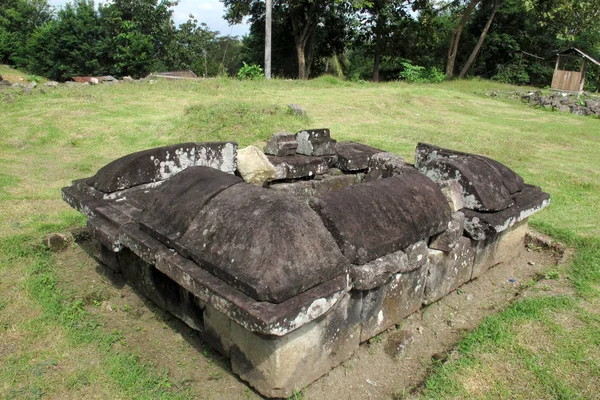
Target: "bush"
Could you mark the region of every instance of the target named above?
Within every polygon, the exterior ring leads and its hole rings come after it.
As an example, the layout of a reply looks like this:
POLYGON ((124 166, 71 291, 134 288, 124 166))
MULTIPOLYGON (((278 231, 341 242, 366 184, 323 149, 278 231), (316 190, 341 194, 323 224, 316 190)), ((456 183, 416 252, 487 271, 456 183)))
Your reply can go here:
POLYGON ((265 78, 264 77, 263 69, 260 66, 255 64, 249 65, 244 62, 243 65, 238 72, 237 78, 241 80, 253 80, 265 78))
POLYGON ((439 68, 433 67, 428 69, 422 66, 413 65, 409 62, 400 62, 404 69, 400 73, 399 77, 411 83, 439 83, 445 80, 445 76, 443 72, 438 69, 439 68))

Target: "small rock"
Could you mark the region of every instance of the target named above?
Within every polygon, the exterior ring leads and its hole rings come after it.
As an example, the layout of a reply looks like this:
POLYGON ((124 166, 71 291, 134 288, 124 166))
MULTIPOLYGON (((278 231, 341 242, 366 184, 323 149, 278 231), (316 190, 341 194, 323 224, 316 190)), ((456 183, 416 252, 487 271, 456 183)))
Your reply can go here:
POLYGON ((152 79, 147 82, 151 85, 153 85, 157 83, 157 82, 156 80, 152 80, 152 79))
POLYGON ((93 77, 91 79, 90 77, 89 83, 93 85, 97 85, 99 84, 99 80, 97 78, 93 77))
POLYGON ((55 88, 58 87, 59 83, 55 81, 48 81, 50 82, 46 82, 44 85, 47 87, 55 88))
POLYGON ((52 252, 57 252, 65 248, 69 245, 73 238, 69 235, 65 235, 60 233, 51 233, 45 238, 44 243, 48 249, 52 252))
POLYGON ((287 132, 281 132, 279 133, 275 133, 267 143, 264 148, 265 155, 266 154, 272 155, 280 157, 292 155, 296 154, 298 143, 295 135, 291 133, 287 132))
POLYGON ((390 335, 384 348, 384 352, 389 355, 393 360, 404 355, 409 345, 414 342, 414 336, 409 332, 405 330, 394 332, 394 333, 390 335))
POLYGON ((473 300, 473 296, 472 294, 468 294, 466 297, 466 298, 468 301, 472 301, 473 300))
POLYGON ((130 76, 125 76, 121 79, 125 82, 134 82, 134 79, 130 76))
POLYGON ((528 261, 528 265, 533 266, 535 266, 535 262, 531 261, 528 261))
POLYGON ((237 159, 237 169, 244 181, 260 186, 262 186, 267 182, 275 179, 276 171, 274 166, 269 161, 262 151, 254 146, 250 146, 243 149, 238 150, 237 159))
POLYGON ((424 328, 420 326, 416 328, 416 329, 419 334, 423 334, 424 332, 424 328))
POLYGON ((369 379, 366 379, 366 383, 367 383, 372 386, 377 386, 377 383, 369 379))
POLYGON ((288 107, 288 112, 291 114, 300 116, 304 117, 307 113, 305 109, 302 107, 298 105, 294 104, 290 104, 286 107, 288 107))

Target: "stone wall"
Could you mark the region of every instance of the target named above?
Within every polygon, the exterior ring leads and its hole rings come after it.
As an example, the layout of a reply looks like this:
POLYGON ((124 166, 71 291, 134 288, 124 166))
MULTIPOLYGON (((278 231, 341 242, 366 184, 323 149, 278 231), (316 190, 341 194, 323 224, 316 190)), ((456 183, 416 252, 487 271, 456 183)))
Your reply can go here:
POLYGON ((333 140, 328 129, 275 134, 263 150, 253 147, 238 150, 236 143, 187 143, 134 153, 110 163, 91 178, 78 180, 62 191, 66 202, 88 216, 88 227, 95 242, 97 259, 120 273, 155 302, 200 332, 206 341, 231 360, 232 370, 266 397, 285 397, 314 381, 353 354, 360 344, 399 322, 425 305, 433 303, 497 264, 511 262, 522 250, 528 217, 549 204, 549 196, 538 188, 524 183, 521 177, 504 165, 485 157, 419 143, 413 165, 393 154, 366 145, 333 140))

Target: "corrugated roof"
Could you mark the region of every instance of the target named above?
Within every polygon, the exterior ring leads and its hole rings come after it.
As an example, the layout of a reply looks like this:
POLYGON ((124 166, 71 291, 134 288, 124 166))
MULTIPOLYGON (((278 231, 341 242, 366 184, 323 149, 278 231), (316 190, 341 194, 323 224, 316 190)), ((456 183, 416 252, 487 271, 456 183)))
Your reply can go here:
POLYGON ((585 58, 590 61, 599 66, 600 66, 600 62, 596 60, 590 56, 579 49, 572 47, 570 48, 557 53, 557 55, 560 55, 572 53, 577 53, 584 58, 585 58))

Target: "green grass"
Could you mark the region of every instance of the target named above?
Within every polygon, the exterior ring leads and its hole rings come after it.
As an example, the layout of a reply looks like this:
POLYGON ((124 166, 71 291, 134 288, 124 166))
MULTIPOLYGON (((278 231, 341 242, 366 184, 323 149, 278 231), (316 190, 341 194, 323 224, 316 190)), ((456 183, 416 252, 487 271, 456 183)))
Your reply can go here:
MULTIPOLYGON (((533 398, 595 398, 585 382, 597 382, 600 372, 597 360, 600 324, 591 304, 597 305, 600 275, 600 120, 537 110, 508 99, 494 99, 474 94, 498 88, 506 92, 517 88, 486 81, 457 81, 434 85, 352 83, 325 76, 311 81, 241 81, 217 78, 196 82, 159 81, 155 84, 148 83, 36 90, 32 95, 0 95, 0 291, 4 294, 0 306, 0 350, 4 341, 15 349, 9 353, 0 351, 0 398, 36 398, 98 390, 107 398, 179 398, 190 394, 172 381, 168 373, 145 360, 144 355, 126 346, 130 334, 106 328, 106 321, 93 314, 76 287, 65 291, 69 284, 55 257, 38 246, 48 232, 65 232, 84 223, 83 218, 61 201, 60 189, 74 179, 86 177, 116 157, 147 148, 186 141, 236 140, 242 146, 263 144, 273 132, 328 127, 337 140, 354 140, 388 150, 412 160, 416 143, 423 141, 454 149, 486 155, 505 163, 533 184, 539 185, 552 195, 552 206, 533 217, 530 224, 576 250, 571 264, 559 273, 569 278, 577 297, 549 296, 519 301, 487 320, 458 344, 460 357, 436 368, 420 395, 426 398, 533 398), (540 331, 551 351, 533 348, 523 337, 540 331), (287 114, 286 105, 294 102, 307 110, 307 118, 287 114), (578 321, 572 332, 556 321, 559 315, 578 321), (97 359, 98 364, 72 364, 71 353, 81 354, 82 360, 97 359), (512 376, 501 369, 503 363, 523 372, 522 377, 512 376)), ((0 74, 18 74, 0 67, 0 74)))

